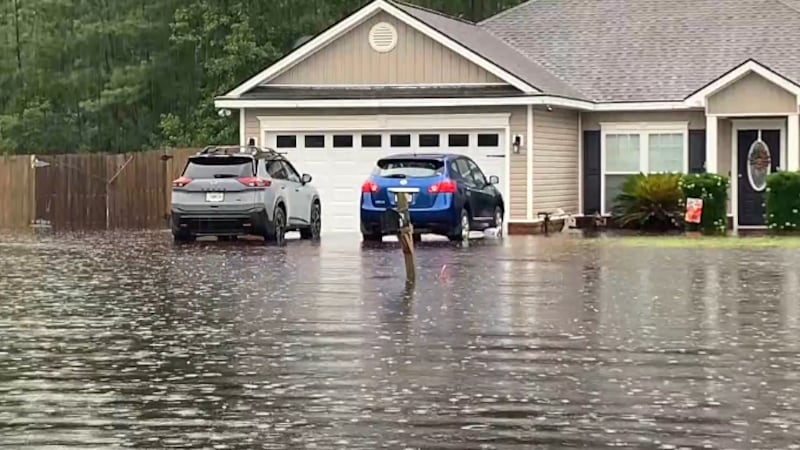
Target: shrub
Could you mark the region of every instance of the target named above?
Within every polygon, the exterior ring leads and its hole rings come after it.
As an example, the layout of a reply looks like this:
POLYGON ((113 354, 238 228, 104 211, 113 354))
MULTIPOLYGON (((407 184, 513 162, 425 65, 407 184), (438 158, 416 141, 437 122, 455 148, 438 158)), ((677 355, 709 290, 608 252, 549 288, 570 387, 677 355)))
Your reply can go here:
POLYGON ((669 173, 665 174, 640 174, 629 177, 623 184, 622 191, 616 198, 613 213, 621 227, 636 227, 642 229, 663 231, 679 227, 681 223, 683 212, 681 205, 682 193, 679 184, 682 175, 669 173))
POLYGON ((730 181, 728 177, 711 173, 704 173, 700 174, 687 174, 682 177, 680 184, 683 194, 683 206, 686 198, 698 198, 703 200, 701 223, 697 224, 686 223, 687 229, 694 230, 698 229, 705 234, 725 234, 727 230, 727 213, 728 191, 730 181))
POLYGON ((797 231, 800 227, 800 172, 778 172, 770 174, 767 178, 766 197, 766 222, 769 229, 775 232, 788 232, 797 231))

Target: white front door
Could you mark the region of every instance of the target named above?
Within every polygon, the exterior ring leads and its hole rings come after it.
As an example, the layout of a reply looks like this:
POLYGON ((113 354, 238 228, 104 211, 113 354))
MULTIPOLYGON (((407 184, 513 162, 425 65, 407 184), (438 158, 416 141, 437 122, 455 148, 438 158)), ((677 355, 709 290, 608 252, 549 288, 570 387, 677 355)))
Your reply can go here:
MULTIPOLYGON (((331 131, 325 129, 325 123, 321 122, 319 131, 280 131, 266 130, 264 138, 265 145, 285 154, 300 174, 307 173, 313 176, 312 184, 319 192, 322 208, 322 233, 341 232, 356 233, 360 231, 359 218, 361 186, 373 170, 378 159, 392 154, 405 153, 457 153, 466 155, 473 159, 487 176, 495 175, 500 178, 499 190, 505 194, 508 181, 505 177, 505 129, 469 130, 407 130, 331 131)), ((509 198, 504 198, 507 205, 509 198)))

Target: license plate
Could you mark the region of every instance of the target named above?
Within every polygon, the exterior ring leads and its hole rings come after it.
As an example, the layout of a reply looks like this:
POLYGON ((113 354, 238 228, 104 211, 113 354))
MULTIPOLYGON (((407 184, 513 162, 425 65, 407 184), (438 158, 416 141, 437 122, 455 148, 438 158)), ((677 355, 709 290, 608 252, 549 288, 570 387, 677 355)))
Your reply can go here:
POLYGON ((207 192, 209 193, 206 193, 206 201, 209 202, 222 202, 224 199, 224 193, 211 192, 207 192))
POLYGON ((397 204, 399 201, 399 196, 402 195, 406 195, 410 204, 413 204, 415 200, 416 196, 416 194, 398 193, 394 193, 394 204, 397 204))

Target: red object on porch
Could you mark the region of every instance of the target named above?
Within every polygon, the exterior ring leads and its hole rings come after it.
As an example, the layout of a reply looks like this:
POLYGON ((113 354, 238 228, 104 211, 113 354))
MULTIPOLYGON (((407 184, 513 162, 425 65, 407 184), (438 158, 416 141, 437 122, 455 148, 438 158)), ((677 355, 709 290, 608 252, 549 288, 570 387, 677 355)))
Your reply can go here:
POLYGON ((685 221, 688 223, 692 223, 699 224, 701 221, 703 205, 703 200, 696 198, 687 198, 685 221))

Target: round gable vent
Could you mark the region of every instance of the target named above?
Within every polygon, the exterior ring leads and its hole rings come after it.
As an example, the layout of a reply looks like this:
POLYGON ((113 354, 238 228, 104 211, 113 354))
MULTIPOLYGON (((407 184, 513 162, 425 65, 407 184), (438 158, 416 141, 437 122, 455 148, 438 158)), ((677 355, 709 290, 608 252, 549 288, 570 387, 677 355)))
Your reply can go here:
POLYGON ((371 27, 369 34, 369 42, 372 49, 378 52, 384 53, 392 51, 397 44, 398 36, 396 28, 391 24, 385 22, 381 22, 371 27))

